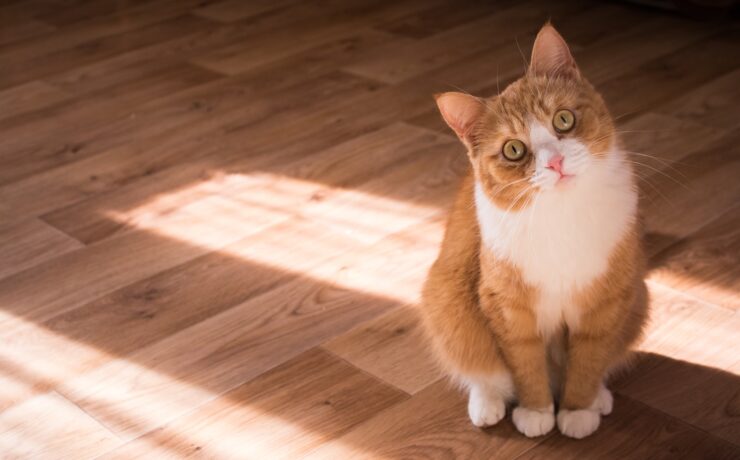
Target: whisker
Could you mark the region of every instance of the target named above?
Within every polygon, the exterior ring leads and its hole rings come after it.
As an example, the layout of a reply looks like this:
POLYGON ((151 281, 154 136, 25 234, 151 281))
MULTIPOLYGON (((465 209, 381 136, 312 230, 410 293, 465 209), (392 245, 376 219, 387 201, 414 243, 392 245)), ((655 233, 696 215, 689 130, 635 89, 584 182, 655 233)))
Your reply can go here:
POLYGON ((681 182, 664 171, 654 167, 645 163, 630 159, 622 158, 621 161, 625 161, 637 165, 645 167, 669 179, 678 185, 688 190, 693 190, 685 184, 681 182))
POLYGON ((500 194, 507 188, 518 183, 520 183, 528 179, 526 178, 521 178, 523 179, 516 180, 507 184, 501 188, 496 190, 495 189, 496 194, 500 194))
POLYGON ((528 192, 531 188, 532 187, 528 187, 524 189, 517 195, 517 196, 501 217, 500 222, 506 221, 505 220, 509 213, 513 208, 522 198, 526 198, 526 192, 528 192))
MULTIPOLYGON (((669 199, 661 192, 659 187, 656 186, 644 177, 640 177, 640 180, 639 184, 645 184, 651 187, 652 190, 661 198, 673 208, 675 208, 674 202, 669 199)), ((648 196, 651 198, 651 203, 655 202, 654 201, 654 197, 644 194, 642 194, 643 197, 648 196)))
POLYGON ((639 110, 635 110, 633 111, 627 112, 614 117, 614 119, 615 121, 623 118, 627 116, 639 113, 639 110))
MULTIPOLYGON (((623 151, 630 155, 635 155, 643 157, 652 159, 666 167, 671 169, 678 174, 685 178, 686 177, 681 171, 674 167, 672 163, 664 159, 662 159, 656 156, 651 155, 638 152, 630 151, 623 151)), ((675 161, 674 164, 686 165, 686 163, 675 161)))

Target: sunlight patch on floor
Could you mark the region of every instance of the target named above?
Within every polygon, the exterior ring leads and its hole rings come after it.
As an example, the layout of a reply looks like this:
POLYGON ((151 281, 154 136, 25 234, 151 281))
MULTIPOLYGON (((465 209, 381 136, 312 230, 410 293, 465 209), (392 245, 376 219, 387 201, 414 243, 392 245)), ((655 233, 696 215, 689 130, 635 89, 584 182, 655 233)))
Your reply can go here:
POLYGON ((92 365, 112 359, 111 355, 95 347, 73 339, 6 312, 0 310, 0 321, 3 325, 3 345, 0 349, 0 408, 4 407, 53 387, 59 383, 74 377, 92 365), (69 360, 72 355, 75 360, 69 360))
MULTIPOLYGON (((24 457, 33 456, 54 456, 54 449, 70 449, 73 444, 76 452, 89 452, 93 456, 118 445, 148 431, 156 429, 193 410, 193 402, 208 403, 220 395, 210 391, 196 379, 193 383, 124 358, 117 358, 96 348, 0 311, 3 324, 14 324, 14 333, 0 351, 0 447, 5 455, 24 457), (140 396, 148 391, 157 392, 156 400, 140 396), (51 417, 45 422, 37 427, 39 418, 51 417), (108 433, 105 427, 115 427, 116 434, 108 433)), ((261 458, 276 449, 268 443, 279 437, 286 440, 300 438, 302 442, 323 442, 323 436, 289 421, 250 406, 248 400, 237 404, 227 397, 220 405, 231 414, 227 418, 215 417, 205 426, 189 430, 187 439, 167 439, 178 446, 209 446, 209 451, 227 458, 242 458, 246 453, 261 458), (259 420, 259 423, 244 424, 245 420, 259 420)), ((164 456, 176 456, 167 444, 155 439, 143 438, 128 446, 124 452, 160 453, 164 456)))
POLYGON ((737 356, 726 351, 737 348, 737 332, 740 328, 740 317, 737 313, 721 307, 702 302, 654 281, 648 281, 651 298, 651 315, 645 341, 640 346, 641 350, 660 354, 682 360, 714 368, 725 369, 736 363, 737 356))
POLYGON ((689 267, 689 273, 682 273, 678 271, 671 270, 671 267, 663 268, 658 267, 650 273, 649 279, 684 292, 690 295, 698 296, 710 303, 720 305, 740 311, 740 280, 730 280, 728 275, 722 276, 718 274, 714 276, 715 280, 708 280, 706 274, 691 275, 689 267), (722 284, 723 280, 727 284, 722 284))
POLYGON ((128 211, 107 211, 108 217, 136 228, 149 230, 158 234, 280 270, 299 274, 369 293, 411 302, 418 298, 418 286, 397 286, 388 275, 393 264, 402 262, 405 247, 414 250, 436 249, 442 230, 441 222, 436 221, 413 235, 400 235, 384 249, 367 249, 390 235, 429 219, 441 212, 437 207, 417 204, 352 189, 331 188, 314 182, 265 173, 216 175, 209 181, 192 186, 203 193, 200 199, 181 207, 177 194, 194 194, 193 190, 185 189, 156 197, 143 205, 128 211), (353 269, 338 275, 336 266, 321 264, 324 260, 343 254, 353 269), (241 238, 245 239, 235 244, 224 244, 241 238), (359 260, 364 255, 369 261, 359 260))

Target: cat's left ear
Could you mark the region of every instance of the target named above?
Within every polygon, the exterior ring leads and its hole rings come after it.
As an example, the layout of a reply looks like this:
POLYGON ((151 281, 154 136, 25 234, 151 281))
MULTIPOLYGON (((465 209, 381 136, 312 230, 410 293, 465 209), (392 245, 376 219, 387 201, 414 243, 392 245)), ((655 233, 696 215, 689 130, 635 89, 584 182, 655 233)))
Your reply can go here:
POLYGON ((566 42, 553 26, 548 22, 540 30, 534 42, 529 69, 530 73, 542 76, 557 76, 580 79, 580 72, 566 42))

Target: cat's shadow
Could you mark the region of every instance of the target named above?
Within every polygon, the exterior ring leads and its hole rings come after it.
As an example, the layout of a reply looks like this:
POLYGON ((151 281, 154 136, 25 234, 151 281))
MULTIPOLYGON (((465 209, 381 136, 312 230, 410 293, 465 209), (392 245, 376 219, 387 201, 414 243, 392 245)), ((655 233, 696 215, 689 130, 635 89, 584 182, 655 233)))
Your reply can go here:
MULTIPOLYGON (((740 437, 740 376, 734 373, 649 352, 639 352, 633 366, 611 380, 608 386, 614 394, 614 408, 611 414, 602 418, 601 426, 593 435, 580 440, 570 439, 557 432, 557 428, 541 439, 542 445, 537 448, 538 455, 545 453, 553 458, 650 458, 658 446, 662 446, 667 454, 680 454, 690 458, 719 458, 736 454, 740 437)), ((506 420, 483 431, 493 438, 503 438, 508 442, 523 436, 516 432, 511 421, 510 410, 506 420)), ((517 459, 540 458, 536 455, 525 454, 517 459)))

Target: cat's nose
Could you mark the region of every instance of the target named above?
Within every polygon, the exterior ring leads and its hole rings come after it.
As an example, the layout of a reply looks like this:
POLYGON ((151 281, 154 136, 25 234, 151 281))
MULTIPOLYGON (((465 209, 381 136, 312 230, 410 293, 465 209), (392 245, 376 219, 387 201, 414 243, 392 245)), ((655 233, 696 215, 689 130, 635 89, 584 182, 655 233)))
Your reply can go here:
POLYGON ((556 154, 549 158, 547 165, 547 168, 551 169, 557 172, 562 175, 562 170, 563 156, 560 154, 556 154))

